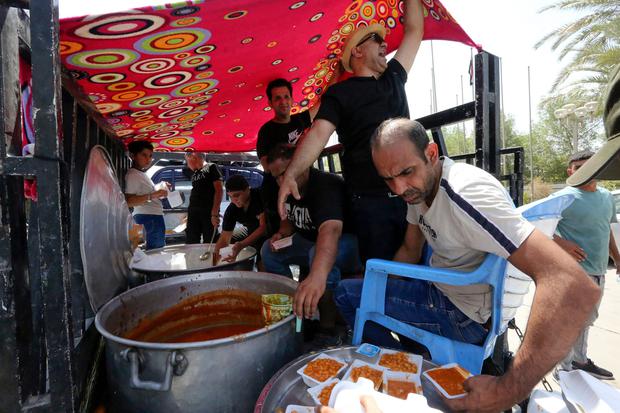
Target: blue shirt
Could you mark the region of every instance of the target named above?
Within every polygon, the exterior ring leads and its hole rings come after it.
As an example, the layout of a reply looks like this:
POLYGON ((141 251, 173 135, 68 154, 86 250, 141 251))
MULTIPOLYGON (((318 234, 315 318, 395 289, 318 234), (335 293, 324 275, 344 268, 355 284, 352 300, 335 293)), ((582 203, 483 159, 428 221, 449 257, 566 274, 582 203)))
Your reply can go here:
POLYGON ((575 201, 562 212, 562 218, 557 227, 556 231, 562 238, 572 241, 581 247, 587 255, 587 259, 580 263, 587 273, 593 275, 602 275, 606 273, 609 256, 610 222, 617 222, 615 205, 612 194, 604 188, 597 187, 596 191, 591 192, 572 187, 567 187, 552 195, 571 194, 575 196, 575 201))

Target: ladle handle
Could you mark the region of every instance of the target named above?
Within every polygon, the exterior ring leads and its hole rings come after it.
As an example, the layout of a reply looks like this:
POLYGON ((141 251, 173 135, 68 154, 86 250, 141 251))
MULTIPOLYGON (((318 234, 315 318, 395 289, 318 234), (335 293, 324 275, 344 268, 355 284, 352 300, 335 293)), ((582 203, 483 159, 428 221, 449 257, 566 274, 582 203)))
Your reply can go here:
POLYGON ((171 352, 167 355, 163 380, 160 382, 143 380, 139 377, 140 365, 140 358, 137 351, 134 349, 127 349, 123 351, 123 355, 130 364, 130 387, 139 389, 157 391, 169 391, 171 386, 173 371, 175 375, 182 375, 188 363, 182 353, 175 351, 171 352))

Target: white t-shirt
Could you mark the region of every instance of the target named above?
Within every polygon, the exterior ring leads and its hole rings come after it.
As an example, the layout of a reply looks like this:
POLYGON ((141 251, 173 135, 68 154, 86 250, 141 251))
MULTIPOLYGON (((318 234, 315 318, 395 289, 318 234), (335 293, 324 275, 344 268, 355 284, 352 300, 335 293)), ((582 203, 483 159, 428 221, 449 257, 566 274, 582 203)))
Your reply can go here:
MULTIPOLYGON (((143 172, 135 168, 130 168, 125 176, 125 193, 133 195, 143 195, 151 193, 155 191, 155 186, 149 177, 143 172)), ((159 199, 153 198, 152 200, 138 206, 134 206, 133 215, 141 214, 158 215, 163 215, 163 209, 161 201, 159 199)))
MULTIPOLYGON (((535 227, 517 212, 505 188, 491 175, 482 169, 463 163, 456 163, 448 158, 443 158, 442 176, 438 192, 430 207, 424 203, 408 206, 407 221, 419 227, 433 251, 430 266, 469 272, 478 267, 488 252, 506 258, 512 254, 531 233, 535 227)), ((491 314, 492 299, 491 286, 484 284, 477 284, 466 286, 452 286, 440 283, 434 283, 449 299, 452 303, 471 319, 480 323, 486 322, 491 314)))

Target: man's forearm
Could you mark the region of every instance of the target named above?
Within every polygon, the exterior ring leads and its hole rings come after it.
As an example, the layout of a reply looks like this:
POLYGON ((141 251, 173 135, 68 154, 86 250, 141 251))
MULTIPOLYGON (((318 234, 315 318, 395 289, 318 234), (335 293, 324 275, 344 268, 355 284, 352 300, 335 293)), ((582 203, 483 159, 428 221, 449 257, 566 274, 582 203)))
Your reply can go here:
POLYGON ((315 247, 315 254, 311 264, 310 273, 313 276, 321 277, 322 281, 327 281, 327 276, 334 266, 338 252, 338 244, 342 231, 342 226, 323 224, 320 228, 315 247))
POLYGON ((223 190, 220 185, 220 187, 215 187, 214 199, 211 213, 214 217, 216 214, 219 218, 220 208, 221 203, 223 196, 223 190))
POLYGON ((553 242, 536 230, 510 258, 511 263, 524 272, 531 275, 537 285, 524 340, 516 355, 510 370, 502 379, 506 388, 515 393, 519 401, 524 398, 544 375, 563 359, 590 316, 592 310, 600 296, 600 291, 587 276, 581 267, 553 242))

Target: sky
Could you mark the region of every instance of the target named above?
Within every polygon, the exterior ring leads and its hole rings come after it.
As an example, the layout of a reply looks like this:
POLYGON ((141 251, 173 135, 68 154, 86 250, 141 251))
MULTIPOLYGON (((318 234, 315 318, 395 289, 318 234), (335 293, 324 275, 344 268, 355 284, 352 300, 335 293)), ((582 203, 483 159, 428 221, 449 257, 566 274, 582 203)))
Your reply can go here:
MULTIPOLYGON (((530 67, 531 85, 532 119, 536 122, 538 102, 549 93, 551 84, 562 66, 557 57, 557 53, 551 52, 548 46, 536 50, 533 45, 546 34, 563 23, 575 18, 574 14, 551 11, 539 14, 541 8, 555 1, 549 0, 441 0, 444 5, 475 42, 481 44, 485 50, 501 58, 502 81, 504 111, 515 118, 517 131, 527 133, 529 127, 528 66, 530 67)), ((473 101, 468 72, 470 57, 470 47, 458 43, 434 41, 433 48, 437 101, 437 110, 453 107, 458 103, 473 101), (463 80, 463 98, 461 94, 461 76, 463 80)), ((431 114, 431 42, 425 41, 422 45, 406 86, 412 119, 431 114)), ((61 18, 79 15, 96 14, 170 2, 169 0, 59 0, 61 18)))

